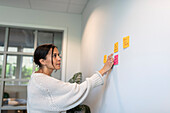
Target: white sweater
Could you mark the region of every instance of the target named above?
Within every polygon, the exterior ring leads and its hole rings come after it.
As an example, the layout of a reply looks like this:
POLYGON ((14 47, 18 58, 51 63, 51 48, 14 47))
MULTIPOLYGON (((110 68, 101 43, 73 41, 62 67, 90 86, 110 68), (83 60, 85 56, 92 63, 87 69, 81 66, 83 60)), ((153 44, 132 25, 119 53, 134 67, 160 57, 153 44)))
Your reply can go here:
POLYGON ((85 78, 87 79, 82 83, 81 84, 71 83, 64 82, 44 74, 40 73, 33 73, 31 76, 31 78, 28 84, 27 91, 27 112, 30 113, 58 113, 61 111, 65 111, 69 109, 73 108, 83 102, 89 93, 90 90, 95 87, 103 84, 104 82, 103 78, 99 72, 97 72, 89 78, 85 78))

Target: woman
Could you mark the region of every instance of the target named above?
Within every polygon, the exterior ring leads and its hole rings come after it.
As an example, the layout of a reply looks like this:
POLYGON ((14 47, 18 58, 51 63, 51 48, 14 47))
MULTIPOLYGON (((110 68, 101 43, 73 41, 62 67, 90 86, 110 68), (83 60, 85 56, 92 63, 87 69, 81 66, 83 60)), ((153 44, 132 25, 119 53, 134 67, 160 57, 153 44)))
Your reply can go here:
POLYGON ((113 57, 112 59, 113 54, 109 55, 107 62, 105 64, 102 69, 94 74, 89 78, 86 79, 83 83, 79 84, 73 83, 74 84, 64 82, 54 78, 50 76, 54 69, 55 70, 59 70, 61 62, 60 64, 61 59, 59 55, 58 49, 52 44, 45 44, 38 47, 37 47, 34 53, 34 62, 39 66, 39 70, 35 72, 31 75, 31 78, 28 84, 27 91, 27 97, 28 95, 27 102, 27 109, 28 113, 58 113, 61 111, 65 111, 69 109, 73 108, 83 102, 89 93, 89 91, 93 88, 103 84, 104 82, 103 77, 102 77, 106 72, 110 70, 113 64, 113 57))

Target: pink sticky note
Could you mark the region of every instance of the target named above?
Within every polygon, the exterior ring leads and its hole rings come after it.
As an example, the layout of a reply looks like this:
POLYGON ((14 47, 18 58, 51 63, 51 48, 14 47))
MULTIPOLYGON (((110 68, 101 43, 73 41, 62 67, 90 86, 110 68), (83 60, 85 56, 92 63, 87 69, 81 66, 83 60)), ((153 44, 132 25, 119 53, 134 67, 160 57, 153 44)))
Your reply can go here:
POLYGON ((115 55, 114 58, 114 65, 118 65, 118 55, 115 55))

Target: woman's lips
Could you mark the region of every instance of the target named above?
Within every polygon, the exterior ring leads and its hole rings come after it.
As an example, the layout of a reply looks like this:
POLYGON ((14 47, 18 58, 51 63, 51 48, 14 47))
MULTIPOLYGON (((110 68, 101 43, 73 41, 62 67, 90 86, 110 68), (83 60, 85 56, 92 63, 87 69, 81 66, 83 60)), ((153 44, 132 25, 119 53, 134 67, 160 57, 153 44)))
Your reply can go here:
POLYGON ((62 63, 57 63, 57 65, 60 65, 62 63))

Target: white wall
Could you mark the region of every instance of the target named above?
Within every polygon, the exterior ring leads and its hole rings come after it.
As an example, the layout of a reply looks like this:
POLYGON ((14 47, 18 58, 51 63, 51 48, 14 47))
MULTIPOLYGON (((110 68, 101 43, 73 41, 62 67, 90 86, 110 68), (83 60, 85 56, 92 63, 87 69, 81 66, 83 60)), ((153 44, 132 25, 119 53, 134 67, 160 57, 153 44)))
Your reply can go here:
POLYGON ((81 69, 84 75, 89 76, 99 69, 103 66, 103 57, 106 53, 108 55, 113 52, 114 47, 113 46, 115 42, 119 42, 119 52, 116 54, 119 54, 119 65, 114 67, 112 71, 109 75, 105 77, 105 82, 104 86, 99 87, 93 90, 90 94, 87 99, 84 103, 88 104, 91 107, 92 113, 169 113, 170 111, 170 68, 169 63, 170 65, 170 30, 170 0, 90 0, 82 16, 82 27, 83 31, 82 42, 82 55, 81 53, 82 62, 81 69), (124 50, 122 44, 123 37, 130 35, 130 47, 124 50))
POLYGON ((39 27, 43 26, 59 28, 67 28, 68 32, 67 55, 66 63, 67 61, 66 68, 66 78, 67 80, 72 77, 73 74, 79 71, 80 71, 80 51, 81 33, 81 15, 71 14, 66 14, 51 12, 40 11, 36 10, 24 9, 16 8, 4 7, 0 6, 0 24, 3 25, 7 25, 26 26, 30 26, 35 27, 39 26, 39 27))

